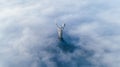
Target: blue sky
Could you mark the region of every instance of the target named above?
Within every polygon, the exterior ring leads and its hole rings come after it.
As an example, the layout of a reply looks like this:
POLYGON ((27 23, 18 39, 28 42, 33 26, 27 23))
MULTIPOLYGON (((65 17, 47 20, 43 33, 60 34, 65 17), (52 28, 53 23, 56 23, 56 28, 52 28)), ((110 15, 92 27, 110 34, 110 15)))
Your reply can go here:
POLYGON ((119 6, 120 1, 118 0, 65 0, 9 0, 1 0, 0 3, 0 56, 0 67, 59 67, 60 64, 63 67, 69 66, 74 67, 105 67, 119 67, 120 65, 120 46, 119 48, 120 40, 120 34, 119 30, 120 26, 120 10, 119 6), (55 25, 55 21, 56 19, 58 24, 62 24, 64 22, 66 25, 64 32, 65 33, 64 37, 66 42, 72 44, 72 47, 78 47, 72 52, 64 53, 61 48, 57 47, 58 43, 57 38, 57 30, 55 25), (92 55, 88 56, 91 51, 92 55), (89 52, 84 52, 85 50, 89 52), (78 48, 83 48, 81 49, 78 48))

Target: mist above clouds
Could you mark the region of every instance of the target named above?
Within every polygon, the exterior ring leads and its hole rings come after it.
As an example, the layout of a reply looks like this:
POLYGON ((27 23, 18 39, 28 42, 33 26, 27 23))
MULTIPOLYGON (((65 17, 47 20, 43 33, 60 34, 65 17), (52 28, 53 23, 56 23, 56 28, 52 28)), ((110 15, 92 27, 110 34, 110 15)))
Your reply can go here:
POLYGON ((42 0, 26 1, 28 0, 22 1, 17 1, 11 0, 13 1, 8 2, 8 0, 3 0, 5 1, 0 1, 1 5, 0 14, 0 38, 1 42, 0 49, 1 49, 0 54, 0 66, 3 67, 67 67, 65 66, 72 67, 77 67, 81 66, 86 67, 104 67, 102 66, 109 67, 118 67, 120 66, 119 47, 120 41, 119 43, 120 38, 119 25, 120 27, 119 18, 119 1, 105 0, 107 1, 100 0, 96 1, 92 0, 91 1, 87 0, 76 0, 72 1, 68 0, 64 1, 64 0, 53 1, 42 0), (64 39, 65 37, 65 41, 64 43, 72 44, 73 45, 69 47, 74 47, 74 51, 72 52, 64 52, 66 48, 70 50, 72 49, 67 47, 65 48, 60 48, 58 47, 59 41, 57 40, 57 36, 56 27, 54 23, 54 20, 58 20, 59 25, 63 22, 67 23, 66 24, 66 27, 64 32, 66 33, 64 39), (91 54, 92 51, 92 56, 91 54))

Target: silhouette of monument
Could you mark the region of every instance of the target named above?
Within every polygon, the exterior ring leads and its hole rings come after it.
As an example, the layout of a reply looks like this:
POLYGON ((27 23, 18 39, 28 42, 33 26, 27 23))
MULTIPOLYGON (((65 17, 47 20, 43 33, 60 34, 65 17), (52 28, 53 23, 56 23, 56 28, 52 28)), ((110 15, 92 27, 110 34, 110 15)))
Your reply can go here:
POLYGON ((56 24, 58 31, 58 38, 62 40, 63 38, 63 32, 65 25, 65 23, 61 24, 63 25, 58 25, 56 22, 56 24))

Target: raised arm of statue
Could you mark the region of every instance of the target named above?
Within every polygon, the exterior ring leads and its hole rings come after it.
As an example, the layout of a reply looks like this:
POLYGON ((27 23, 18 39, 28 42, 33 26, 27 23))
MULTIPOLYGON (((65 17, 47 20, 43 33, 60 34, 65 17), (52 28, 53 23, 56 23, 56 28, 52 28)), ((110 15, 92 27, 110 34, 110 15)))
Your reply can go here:
POLYGON ((57 23, 55 19, 55 23, 57 27, 57 28, 61 28, 57 23))
POLYGON ((61 24, 63 25, 59 25, 56 23, 56 19, 55 22, 55 23, 57 27, 58 28, 62 30, 64 29, 65 25, 65 23, 61 24))
POLYGON ((57 23, 56 22, 56 26, 59 28, 60 28, 57 23))
POLYGON ((63 23, 61 27, 62 27, 63 30, 65 26, 65 22, 64 24, 63 23))

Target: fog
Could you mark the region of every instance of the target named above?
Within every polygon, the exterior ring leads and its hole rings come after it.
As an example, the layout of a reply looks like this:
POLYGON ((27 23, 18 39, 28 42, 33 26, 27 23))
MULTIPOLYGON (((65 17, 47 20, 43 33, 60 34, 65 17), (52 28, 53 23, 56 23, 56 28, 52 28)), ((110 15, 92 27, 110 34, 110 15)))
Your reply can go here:
POLYGON ((1 0, 0 3, 0 50, 0 67, 119 67, 120 65, 120 46, 119 48, 120 41, 120 34, 119 30, 120 26, 120 18, 119 20, 120 15, 119 0, 114 1, 112 0, 96 0, 98 1, 92 0, 40 0, 10 0, 12 1, 6 0, 1 0), (60 26, 63 22, 64 23, 66 24, 65 28, 63 32, 63 39, 61 40, 58 39, 57 30, 57 28, 55 24, 55 19, 60 26))

